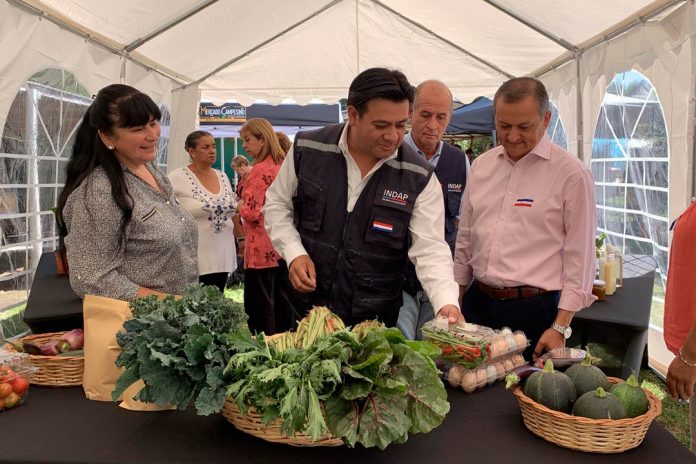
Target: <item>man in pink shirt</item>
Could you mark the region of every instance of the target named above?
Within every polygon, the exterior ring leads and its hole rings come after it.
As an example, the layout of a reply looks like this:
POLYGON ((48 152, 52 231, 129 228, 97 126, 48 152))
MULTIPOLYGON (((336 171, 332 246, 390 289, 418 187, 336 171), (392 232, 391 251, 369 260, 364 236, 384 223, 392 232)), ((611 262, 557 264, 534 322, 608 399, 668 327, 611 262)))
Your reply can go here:
POLYGON ((570 322, 575 312, 590 305, 595 298, 591 293, 595 270, 595 220, 594 183, 589 169, 573 155, 553 144, 545 133, 550 119, 548 94, 540 81, 530 78, 515 78, 504 83, 495 94, 494 103, 497 136, 500 145, 480 156, 472 166, 464 196, 455 251, 454 270, 463 300, 462 311, 467 321, 495 328, 507 327, 525 332, 532 343, 525 352, 526 359, 541 355, 543 351, 563 346, 570 335, 570 322))

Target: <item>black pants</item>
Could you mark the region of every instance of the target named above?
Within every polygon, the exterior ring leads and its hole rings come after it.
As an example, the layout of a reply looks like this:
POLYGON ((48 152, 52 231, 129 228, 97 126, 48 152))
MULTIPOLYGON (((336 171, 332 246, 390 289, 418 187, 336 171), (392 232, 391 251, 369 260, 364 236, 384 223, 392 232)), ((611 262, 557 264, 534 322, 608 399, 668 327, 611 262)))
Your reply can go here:
POLYGON ((248 324, 252 333, 258 333, 263 332, 267 335, 283 332, 291 329, 295 320, 299 320, 301 316, 297 314, 291 292, 287 269, 285 263, 281 262, 279 267, 260 269, 245 268, 244 304, 246 313, 249 317, 248 324))
POLYGON ((524 351, 523 355, 526 360, 531 360, 535 347, 544 331, 550 328, 557 315, 560 291, 552 291, 533 297, 527 298, 503 300, 491 298, 481 292, 476 282, 474 282, 464 296, 463 309, 463 314, 466 320, 473 323, 497 329, 508 327, 514 331, 521 330, 531 342, 528 348, 524 351))
POLYGON ((219 273, 212 273, 199 276, 199 283, 205 286, 211 285, 219 288, 223 294, 225 289, 229 273, 225 272, 221 272, 219 273))

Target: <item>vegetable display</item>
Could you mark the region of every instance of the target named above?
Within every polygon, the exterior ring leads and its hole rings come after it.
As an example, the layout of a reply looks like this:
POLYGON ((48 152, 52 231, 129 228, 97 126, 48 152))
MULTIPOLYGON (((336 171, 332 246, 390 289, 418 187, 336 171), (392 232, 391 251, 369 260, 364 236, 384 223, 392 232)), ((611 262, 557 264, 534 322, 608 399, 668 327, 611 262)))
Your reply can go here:
POLYGON ((611 389, 611 393, 616 396, 625 408, 628 417, 636 417, 646 413, 649 408, 649 401, 644 391, 640 386, 635 376, 632 373, 626 381, 614 385, 611 389))
POLYGON ((355 327, 353 331, 344 329, 316 338, 313 343, 302 349, 288 347, 281 351, 264 337, 252 338, 249 334, 239 333, 232 337, 231 347, 237 352, 231 357, 225 372, 234 380, 226 392, 244 413, 251 406, 263 417, 264 423, 269 424, 276 419, 281 419, 281 430, 288 436, 302 432, 316 440, 329 432, 351 447, 359 443, 366 447, 384 448, 391 443, 403 443, 410 434, 429 431, 441 424, 449 409, 446 393, 433 360, 441 351, 427 342, 406 341, 398 329, 388 329, 367 323, 355 327))
POLYGON ((241 304, 228 299, 214 286, 190 286, 180 300, 170 296, 159 300, 155 295, 134 300, 131 304, 133 319, 124 322, 124 332, 118 333, 116 339, 122 350, 116 361, 116 366, 126 368, 117 381, 112 397, 114 401, 131 385, 141 378, 146 386, 135 395, 137 400, 163 405, 173 405, 183 410, 193 401, 198 414, 205 415, 221 411, 225 397, 225 383, 223 379, 223 371, 229 359, 228 336, 246 321, 247 317, 241 304))
POLYGON ((598 387, 602 387, 606 391, 610 391, 611 385, 606 375, 597 366, 593 365, 594 357, 593 359, 588 351, 581 363, 570 366, 564 373, 571 378, 576 388, 578 397, 588 392, 594 392, 598 387))
POLYGON ((442 353, 442 358, 446 361, 456 363, 461 365, 468 369, 472 369, 481 366, 490 356, 490 339, 480 334, 470 331, 449 330, 447 323, 442 324, 436 320, 425 324, 422 329, 423 338, 439 347, 442 353))
POLYGON ((549 358, 546 362, 543 369, 530 375, 527 379, 524 385, 524 393, 533 400, 551 409, 566 412, 570 412, 572 404, 576 399, 576 390, 574 385, 570 378, 563 373, 554 370, 553 362, 549 358))
POLYGON ((40 345, 29 342, 17 343, 10 343, 15 350, 19 352, 23 352, 31 355, 50 356, 54 356, 64 354, 66 356, 83 356, 82 349, 84 345, 84 330, 77 328, 63 334, 57 339, 48 341, 40 345))
POLYGON ((16 408, 25 403, 28 397, 29 383, 29 379, 31 375, 35 370, 31 365, 26 354, 0 349, 0 412, 16 408))
POLYGON ((578 398, 573 406, 572 413, 573 415, 597 419, 622 419, 626 417, 626 412, 624 407, 616 396, 605 391, 601 386, 594 391, 587 392, 578 398))

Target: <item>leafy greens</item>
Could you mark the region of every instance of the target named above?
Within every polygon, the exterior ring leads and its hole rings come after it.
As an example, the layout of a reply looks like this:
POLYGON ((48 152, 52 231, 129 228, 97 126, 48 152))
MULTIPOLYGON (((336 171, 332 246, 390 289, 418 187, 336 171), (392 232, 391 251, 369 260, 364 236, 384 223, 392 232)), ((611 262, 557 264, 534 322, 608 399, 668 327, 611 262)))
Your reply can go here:
POLYGON ((177 299, 170 295, 161 300, 153 295, 134 300, 131 304, 133 319, 124 322, 124 332, 118 332, 116 339, 122 350, 116 361, 116 366, 126 368, 117 381, 112 397, 114 401, 131 385, 141 378, 146 386, 138 392, 135 399, 160 405, 173 405, 183 410, 193 401, 198 414, 206 415, 220 411, 224 402, 226 389, 223 371, 229 359, 228 339, 231 333, 239 328, 247 319, 243 306, 224 297, 215 286, 197 286, 188 287, 182 299, 177 299))

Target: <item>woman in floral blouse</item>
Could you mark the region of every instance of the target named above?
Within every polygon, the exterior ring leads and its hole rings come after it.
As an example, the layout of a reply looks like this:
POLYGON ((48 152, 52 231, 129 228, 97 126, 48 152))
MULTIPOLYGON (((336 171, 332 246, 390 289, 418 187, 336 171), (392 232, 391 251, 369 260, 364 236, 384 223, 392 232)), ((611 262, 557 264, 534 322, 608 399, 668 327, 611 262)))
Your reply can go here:
POLYGON ((229 273, 235 272, 237 265, 235 242, 232 218, 236 213, 236 197, 226 173, 212 168, 216 160, 216 146, 211 134, 204 131, 195 131, 188 135, 185 142, 185 147, 191 159, 191 163, 170 173, 169 178, 176 196, 182 207, 188 211, 195 219, 198 227, 198 266, 199 282, 204 285, 214 285, 224 292, 229 273))
POLYGON ((254 159, 253 168, 246 178, 240 204, 240 213, 244 226, 246 240, 244 251, 245 283, 244 297, 245 309, 249 317, 249 327, 252 332, 263 332, 268 335, 291 329, 294 310, 291 301, 286 265, 274 249, 264 226, 264 217, 261 211, 264 205, 266 191, 277 175, 285 154, 280 146, 272 126, 267 120, 260 118, 249 119, 242 127, 240 133, 245 151, 254 159))

